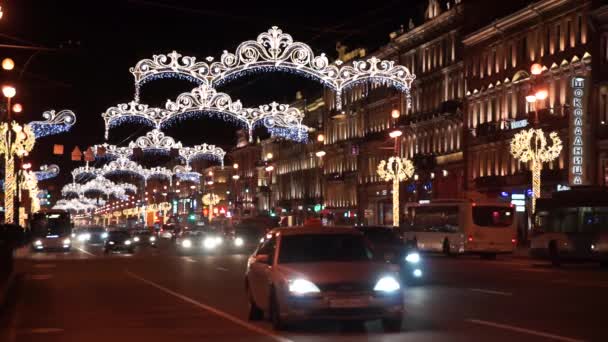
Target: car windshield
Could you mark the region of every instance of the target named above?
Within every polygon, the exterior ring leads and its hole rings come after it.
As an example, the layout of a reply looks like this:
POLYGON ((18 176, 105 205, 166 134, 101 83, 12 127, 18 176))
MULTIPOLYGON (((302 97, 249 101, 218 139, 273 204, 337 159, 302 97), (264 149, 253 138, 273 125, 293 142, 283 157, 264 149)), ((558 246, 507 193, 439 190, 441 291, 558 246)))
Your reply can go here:
POLYGON ((140 231, 136 233, 136 235, 143 236, 151 235, 151 233, 147 231, 140 231))
POLYGON ((323 262, 346 262, 367 261, 372 260, 373 256, 371 252, 367 247, 362 236, 353 234, 301 234, 295 235, 282 236, 280 247, 278 263, 300 263, 323 262))
POLYGON ((112 239, 125 239, 129 237, 130 236, 128 232, 122 231, 114 231, 109 233, 109 238, 112 239))
POLYGON ((373 244, 390 245, 400 245, 401 241, 398 236, 395 232, 389 229, 381 228, 373 229, 367 229, 363 230, 364 237, 373 244))
POLYGON ((93 227, 88 230, 93 233, 97 233, 104 232, 105 230, 104 228, 100 227, 93 227))

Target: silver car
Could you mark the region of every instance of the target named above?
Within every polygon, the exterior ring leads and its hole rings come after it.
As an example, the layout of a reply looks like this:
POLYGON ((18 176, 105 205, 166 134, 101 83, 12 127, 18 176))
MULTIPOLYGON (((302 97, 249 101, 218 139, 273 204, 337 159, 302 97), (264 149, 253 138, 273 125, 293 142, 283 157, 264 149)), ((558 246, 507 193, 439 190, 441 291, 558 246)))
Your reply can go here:
POLYGON ((400 330, 404 311, 403 298, 398 266, 375 261, 362 234, 351 228, 306 227, 276 228, 269 232, 248 261, 245 283, 250 305, 249 320, 260 320, 267 313, 275 329, 283 329, 293 322, 310 319, 351 320, 368 320, 381 319, 385 329, 392 331, 400 330))

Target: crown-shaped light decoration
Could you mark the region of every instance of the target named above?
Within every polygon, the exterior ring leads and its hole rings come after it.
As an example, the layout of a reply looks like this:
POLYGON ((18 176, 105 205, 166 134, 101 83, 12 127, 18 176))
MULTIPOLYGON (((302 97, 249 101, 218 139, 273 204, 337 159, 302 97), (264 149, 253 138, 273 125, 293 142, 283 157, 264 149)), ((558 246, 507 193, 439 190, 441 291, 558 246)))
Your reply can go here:
POLYGON ((189 165, 178 165, 174 167, 173 172, 176 177, 179 181, 194 182, 192 183, 200 184, 201 176, 201 174, 192 170, 192 167, 189 165))
POLYGON ((29 123, 36 137, 37 138, 62 133, 70 130, 76 121, 76 115, 70 110, 62 110, 56 113, 54 110, 44 111, 42 115, 45 121, 34 121, 29 123))
POLYGON ((343 90, 361 82, 377 82, 393 86, 406 93, 409 105, 409 92, 415 76, 405 67, 388 60, 381 60, 375 57, 364 60, 355 60, 352 65, 342 65, 341 61, 331 64, 325 54, 315 55, 311 47, 303 42, 294 42, 292 36, 273 25, 267 32, 260 33, 256 40, 241 42, 234 53, 224 51, 219 61, 213 62, 213 57, 208 57, 206 61, 196 61, 195 57, 183 56, 175 51, 164 55, 154 55, 152 59, 141 60, 130 70, 135 79, 135 98, 138 102, 141 84, 157 78, 173 77, 182 78, 201 84, 217 86, 245 74, 264 71, 285 71, 297 73, 310 77, 333 89, 337 96, 336 108, 341 109, 341 95, 343 90))
POLYGON ((172 184, 172 179, 173 175, 172 171, 164 167, 157 166, 146 170, 146 174, 145 181, 147 182, 148 179, 155 178, 163 178, 169 181, 170 184, 172 184))
POLYGON ((56 165, 54 164, 50 164, 52 165, 43 165, 41 166, 39 171, 35 171, 34 173, 36 176, 38 181, 42 181, 48 179, 56 177, 59 173, 60 172, 60 168, 56 165))

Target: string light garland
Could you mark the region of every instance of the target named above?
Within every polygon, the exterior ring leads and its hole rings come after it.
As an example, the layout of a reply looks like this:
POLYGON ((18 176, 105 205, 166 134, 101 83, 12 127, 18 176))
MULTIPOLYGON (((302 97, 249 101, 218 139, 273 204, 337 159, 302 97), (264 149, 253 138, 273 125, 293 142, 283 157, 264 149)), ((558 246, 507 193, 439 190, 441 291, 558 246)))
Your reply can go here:
POLYGON ((260 33, 256 39, 241 42, 234 53, 224 51, 219 61, 214 61, 214 57, 207 57, 205 61, 197 61, 195 57, 183 56, 175 51, 164 55, 154 55, 152 59, 141 60, 130 70, 135 79, 135 100, 139 101, 141 85, 153 79, 169 77, 183 78, 202 85, 217 86, 241 76, 255 72, 274 71, 286 71, 301 74, 316 80, 332 89, 336 92, 338 110, 341 109, 341 95, 343 90, 361 82, 379 82, 393 86, 406 93, 409 107, 410 88, 415 76, 405 67, 388 60, 381 60, 375 57, 365 60, 356 60, 350 65, 345 65, 339 60, 331 64, 325 54, 315 55, 311 47, 303 42, 294 42, 292 36, 273 25, 267 32, 260 33))
POLYGON ((531 128, 531 129, 521 131, 514 135, 510 145, 510 151, 514 158, 524 163, 531 162, 532 178, 532 187, 533 193, 532 197, 531 210, 535 214, 536 204, 536 199, 540 198, 541 190, 541 172, 543 167, 543 163, 552 161, 559 157, 563 146, 561 140, 556 132, 552 132, 548 135, 553 145, 548 146, 546 137, 544 132, 540 129, 531 128))
POLYGON ((56 113, 54 110, 50 110, 43 112, 42 117, 46 120, 42 121, 34 121, 29 123, 37 139, 38 138, 58 134, 69 131, 72 128, 76 121, 76 116, 72 110, 62 110, 56 113))
POLYGON ((411 160, 398 157, 390 157, 387 161, 382 159, 377 168, 377 174, 385 181, 393 181, 393 227, 399 227, 400 216, 399 193, 399 182, 411 178, 414 173, 414 166, 411 160))
POLYGON ((173 172, 177 179, 180 181, 192 182, 193 183, 200 184, 201 176, 202 176, 200 173, 193 171, 190 165, 181 166, 183 165, 178 165, 174 167, 173 172))

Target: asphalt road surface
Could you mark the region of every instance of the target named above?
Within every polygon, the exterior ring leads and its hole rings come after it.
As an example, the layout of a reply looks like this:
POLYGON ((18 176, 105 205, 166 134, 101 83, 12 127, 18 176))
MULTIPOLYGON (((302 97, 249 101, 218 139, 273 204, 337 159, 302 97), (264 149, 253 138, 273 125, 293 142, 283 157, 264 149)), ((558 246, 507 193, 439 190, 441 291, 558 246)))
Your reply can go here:
POLYGON ((6 309, 0 316, 0 341, 20 342, 39 341, 135 342, 176 341, 498 341, 608 341, 608 327, 605 314, 608 307, 608 272, 592 264, 568 266, 557 269, 536 261, 506 257, 491 261, 470 257, 449 258, 438 256, 425 256, 425 283, 405 289, 406 315, 401 333, 384 333, 379 322, 368 322, 363 325, 341 324, 333 322, 312 322, 300 325, 287 332, 274 332, 268 322, 247 322, 247 304, 242 282, 247 255, 179 256, 165 240, 159 248, 142 248, 133 255, 116 254, 104 255, 99 246, 83 246, 68 253, 33 253, 23 250, 18 252, 17 266, 20 273, 16 290, 6 309))

